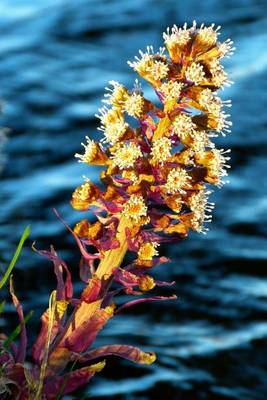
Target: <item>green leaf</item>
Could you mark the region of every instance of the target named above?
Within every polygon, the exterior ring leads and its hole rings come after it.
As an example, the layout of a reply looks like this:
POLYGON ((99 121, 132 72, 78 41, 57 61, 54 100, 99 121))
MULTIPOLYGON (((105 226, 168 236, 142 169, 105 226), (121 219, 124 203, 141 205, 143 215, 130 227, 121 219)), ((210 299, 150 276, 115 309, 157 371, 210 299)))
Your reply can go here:
MULTIPOLYGON (((21 324, 19 324, 13 331, 9 336, 3 343, 3 347, 6 351, 8 349, 10 345, 20 333, 21 331, 21 324)), ((26 316, 24 319, 24 323, 26 324, 29 321, 32 316, 34 312, 32 311, 30 311, 26 316)))
POLYGON ((0 315, 3 311, 5 306, 5 301, 2 301, 0 304, 0 315))
POLYGON ((13 257, 9 265, 0 282, 0 290, 4 286, 10 275, 16 263, 22 249, 23 245, 25 241, 28 237, 30 233, 30 226, 27 226, 24 231, 22 235, 19 243, 17 247, 13 257))
MULTIPOLYGON (((65 387, 67 383, 67 378, 65 375, 65 377, 60 388, 56 398, 55 400, 60 400, 63 395, 65 388, 65 387)), ((72 364, 70 369, 69 372, 72 372, 73 371, 76 364, 77 364, 77 360, 75 360, 72 364)))

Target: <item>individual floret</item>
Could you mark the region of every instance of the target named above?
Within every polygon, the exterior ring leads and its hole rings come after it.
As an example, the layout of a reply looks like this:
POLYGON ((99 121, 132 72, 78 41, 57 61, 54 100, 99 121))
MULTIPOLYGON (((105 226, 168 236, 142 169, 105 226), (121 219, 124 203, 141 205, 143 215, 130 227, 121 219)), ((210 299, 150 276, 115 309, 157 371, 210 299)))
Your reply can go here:
POLYGON ((138 158, 142 157, 142 153, 140 147, 132 142, 128 144, 125 144, 121 147, 117 149, 111 158, 114 166, 118 166, 121 169, 129 168, 134 166, 135 163, 138 158))
POLYGON ((138 223, 139 223, 142 218, 147 216, 147 207, 145 203, 144 198, 140 195, 132 195, 126 203, 123 210, 123 214, 124 214, 126 218, 133 222, 138 223))
POLYGON ((151 151, 152 159, 151 158, 152 164, 158 163, 161 164, 165 162, 171 155, 171 149, 172 145, 171 144, 171 140, 168 138, 164 137, 154 141, 151 151))
POLYGON ((185 169, 179 167, 173 169, 168 173, 167 180, 165 186, 167 193, 172 194, 178 192, 182 193, 186 193, 185 188, 186 186, 190 184, 191 177, 185 169))

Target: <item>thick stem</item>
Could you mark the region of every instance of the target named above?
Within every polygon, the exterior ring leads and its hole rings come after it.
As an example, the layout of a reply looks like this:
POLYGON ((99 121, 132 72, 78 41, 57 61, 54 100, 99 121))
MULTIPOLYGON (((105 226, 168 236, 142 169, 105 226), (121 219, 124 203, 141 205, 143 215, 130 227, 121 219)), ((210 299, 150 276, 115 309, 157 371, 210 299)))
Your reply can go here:
POLYGON ((96 276, 101 279, 107 280, 112 274, 113 269, 120 266, 127 251, 127 242, 125 233, 125 229, 127 226, 127 219, 122 215, 118 226, 116 238, 119 241, 120 245, 118 248, 110 250, 105 253, 105 257, 101 261, 96 272, 96 276))
MULTIPOLYGON (((113 269, 117 268, 120 266, 127 251, 127 242, 125 233, 125 229, 127 226, 127 219, 122 215, 118 226, 116 238, 119 241, 120 245, 118 248, 110 250, 106 252, 104 257, 101 261, 98 267, 96 272, 96 276, 100 279, 107 280, 111 277, 113 269)), ((72 319, 64 336, 64 340, 69 336, 74 329, 90 318, 101 305, 101 299, 91 303, 82 302, 74 313, 72 319)))

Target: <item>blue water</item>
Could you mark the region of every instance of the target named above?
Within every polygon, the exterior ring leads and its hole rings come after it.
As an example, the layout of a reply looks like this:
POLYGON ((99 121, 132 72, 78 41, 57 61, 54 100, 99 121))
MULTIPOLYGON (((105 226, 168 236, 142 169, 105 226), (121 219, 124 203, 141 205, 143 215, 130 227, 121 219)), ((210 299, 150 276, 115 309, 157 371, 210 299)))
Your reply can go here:
MULTIPOLYGON (((267 96, 267 2, 263 0, 206 0, 202 2, 195 0, 128 0, 0 0, 0 82, 0 95, 5 105, 0 124, 10 130, 0 158, 2 166, 0 198, 0 264, 7 263, 24 227, 31 223, 32 234, 15 273, 16 289, 27 310, 35 309, 35 319, 30 325, 29 340, 33 341, 41 312, 46 306, 49 293, 55 282, 50 264, 31 251, 30 244, 35 240, 38 248, 47 248, 51 242, 76 272, 79 254, 75 245, 53 213, 52 208, 56 207, 71 225, 81 217, 69 205, 70 195, 84 173, 97 182, 98 171, 78 164, 73 157, 85 135, 97 136, 95 113, 100 104, 105 84, 113 78, 131 86, 136 76, 125 63, 148 44, 161 45, 161 33, 168 26, 194 20, 222 25, 222 37, 234 39, 237 52, 226 64, 235 86, 224 91, 224 98, 232 98, 233 133, 221 141, 223 147, 231 147, 233 156, 230 184, 213 194, 217 205, 208 236, 193 234, 186 242, 163 248, 163 253, 173 259, 172 264, 161 266, 155 272, 157 277, 177 281, 177 286, 168 292, 178 294, 178 302, 139 306, 113 319, 99 337, 98 344, 117 343, 121 342, 139 345, 144 349, 157 351, 158 361, 153 366, 143 367, 112 359, 104 371, 93 380, 89 388, 90 398, 134 400, 138 399, 191 400, 214 399, 263 400, 267 399, 267 245, 267 157, 267 96)), ((16 322, 16 315, 8 304, 6 317, 0 321, 7 331, 16 322)))

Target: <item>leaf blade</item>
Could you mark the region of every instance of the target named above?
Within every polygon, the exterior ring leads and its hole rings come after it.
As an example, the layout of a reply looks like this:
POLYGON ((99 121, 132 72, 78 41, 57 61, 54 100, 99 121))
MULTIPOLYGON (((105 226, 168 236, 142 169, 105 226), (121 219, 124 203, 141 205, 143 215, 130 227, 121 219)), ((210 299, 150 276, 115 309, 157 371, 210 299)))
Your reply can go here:
POLYGON ((24 230, 12 259, 1 280, 0 281, 0 290, 2 289, 9 277, 17 261, 23 247, 24 243, 30 234, 30 225, 28 225, 24 230))

